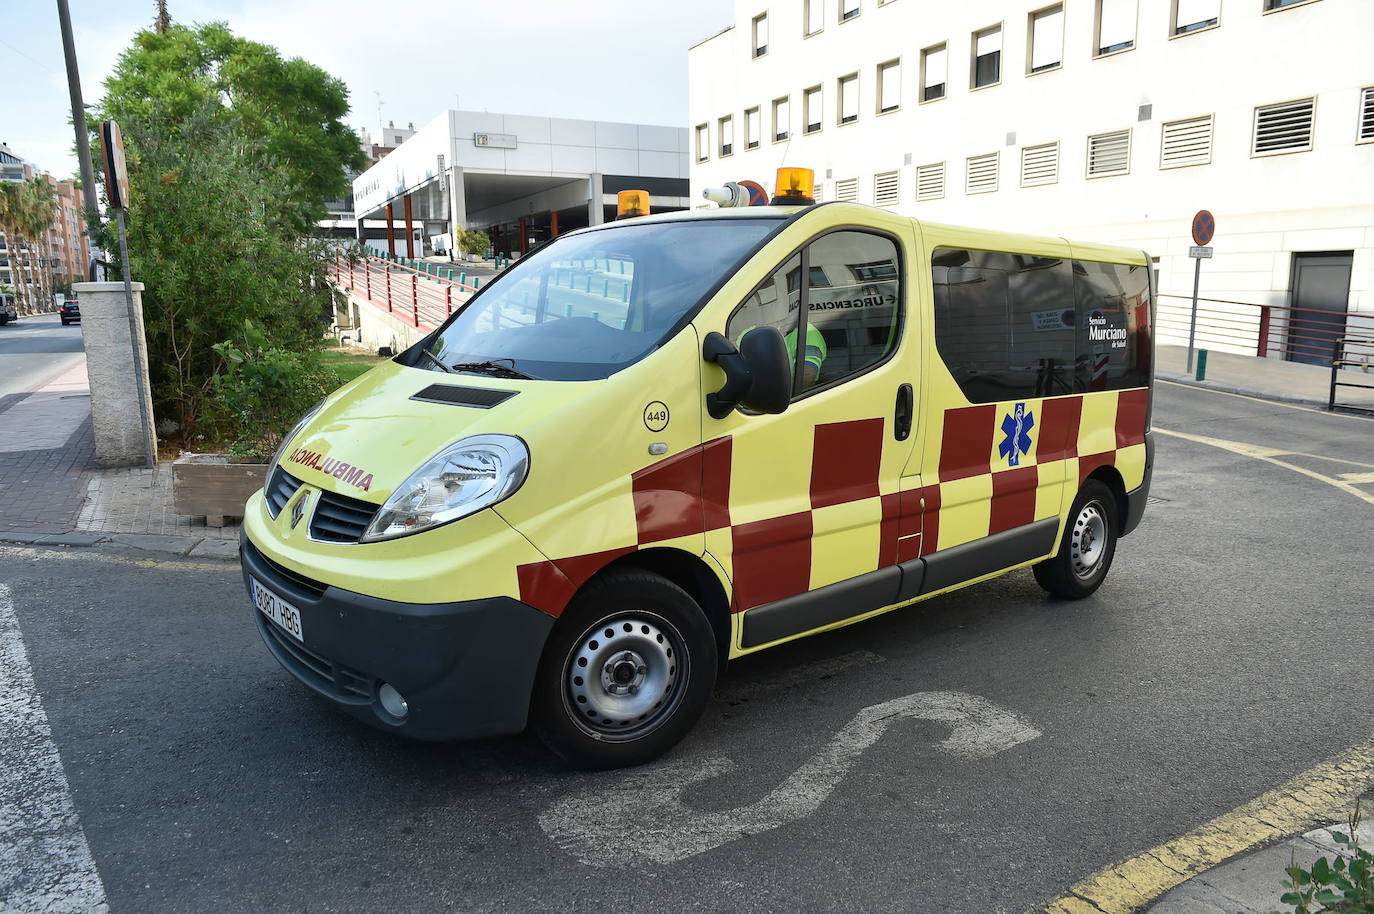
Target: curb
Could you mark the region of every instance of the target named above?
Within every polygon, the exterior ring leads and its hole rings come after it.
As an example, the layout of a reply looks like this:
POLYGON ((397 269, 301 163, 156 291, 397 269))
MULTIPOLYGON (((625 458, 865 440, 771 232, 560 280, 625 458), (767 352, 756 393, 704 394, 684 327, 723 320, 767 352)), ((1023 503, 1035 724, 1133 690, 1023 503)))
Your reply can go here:
POLYGON ((36 546, 59 546, 89 548, 102 544, 148 552, 158 552, 173 556, 229 562, 238 562, 238 541, 204 537, 145 534, 84 534, 72 532, 59 534, 38 534, 21 531, 0 530, 0 544, 36 546))
POLYGON ((1156 380, 1161 380, 1208 391, 1248 396, 1277 402, 1316 408, 1324 412, 1329 411, 1327 401, 1307 398, 1290 396, 1252 388, 1213 384, 1205 381, 1198 381, 1186 375, 1174 375, 1156 374, 1156 380))

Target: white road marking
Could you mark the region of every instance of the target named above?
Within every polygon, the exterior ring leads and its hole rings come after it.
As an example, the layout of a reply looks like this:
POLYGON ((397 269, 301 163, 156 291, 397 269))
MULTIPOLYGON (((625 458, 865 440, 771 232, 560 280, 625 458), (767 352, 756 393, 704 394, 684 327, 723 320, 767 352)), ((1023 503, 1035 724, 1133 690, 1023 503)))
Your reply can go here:
POLYGON ((886 658, 868 650, 857 650, 852 652, 799 665, 779 675, 753 680, 728 681, 717 693, 717 699, 729 702, 746 700, 771 691, 805 685, 829 678, 855 668, 884 662, 886 658))
POLYGON ((0 741, 0 911, 10 914, 98 914, 109 911, 105 892, 78 818, 45 711, 36 688, 8 586, 0 582, 0 733, 5 734, 0 741))
POLYGON ((938 691, 911 694, 863 709, 821 749, 771 792, 752 804, 719 811, 693 811, 681 799, 688 787, 733 771, 737 764, 729 758, 687 759, 652 768, 596 775, 594 784, 555 802, 539 816, 539 824, 554 842, 584 863, 593 866, 620 866, 634 862, 669 864, 711 850, 742 837, 763 833, 813 814, 832 793, 868 747, 874 744, 894 721, 911 718, 946 724, 952 732, 936 746, 941 752, 966 760, 986 758, 1041 736, 1026 718, 977 696, 960 692, 938 691))

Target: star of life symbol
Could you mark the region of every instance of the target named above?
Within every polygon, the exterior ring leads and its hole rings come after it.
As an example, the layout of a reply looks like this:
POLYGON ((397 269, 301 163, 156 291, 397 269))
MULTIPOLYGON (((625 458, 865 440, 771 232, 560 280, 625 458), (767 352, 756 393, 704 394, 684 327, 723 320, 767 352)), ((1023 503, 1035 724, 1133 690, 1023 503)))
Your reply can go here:
POLYGON ((1005 437, 999 445, 999 455, 1008 461, 1008 465, 1014 467, 1018 466, 1021 455, 1028 453, 1032 445, 1032 439, 1030 432, 1035 426, 1035 420, 1032 412, 1027 411, 1023 402, 1015 405, 1014 412, 1006 415, 1001 424, 1001 429, 1005 437))

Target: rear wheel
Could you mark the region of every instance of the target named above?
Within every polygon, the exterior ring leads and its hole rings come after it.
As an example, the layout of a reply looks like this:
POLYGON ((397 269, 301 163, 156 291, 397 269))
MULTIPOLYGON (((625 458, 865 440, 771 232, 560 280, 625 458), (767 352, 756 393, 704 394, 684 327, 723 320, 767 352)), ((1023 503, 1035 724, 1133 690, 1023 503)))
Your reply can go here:
POLYGON ((1071 509, 1061 545, 1055 556, 1032 567, 1037 581, 1050 594, 1069 599, 1080 599, 1091 595, 1103 582, 1113 561, 1119 525, 1115 498, 1109 488, 1099 480, 1091 479, 1084 483, 1071 509))
POLYGON ((645 571, 614 572, 593 583, 569 605, 545 648, 534 689, 532 715, 535 731, 556 754, 577 767, 614 768, 647 763, 672 747, 691 729, 707 704, 716 677, 717 655, 713 632, 701 609, 685 591, 663 578, 645 571))

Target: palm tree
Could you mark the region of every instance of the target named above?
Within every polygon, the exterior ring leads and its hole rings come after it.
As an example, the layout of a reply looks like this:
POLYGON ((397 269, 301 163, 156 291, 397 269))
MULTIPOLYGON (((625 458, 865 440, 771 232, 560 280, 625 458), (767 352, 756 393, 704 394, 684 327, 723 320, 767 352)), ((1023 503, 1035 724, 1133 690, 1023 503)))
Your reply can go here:
POLYGON ((26 300, 31 292, 24 277, 23 232, 27 222, 27 202, 23 184, 15 182, 0 182, 0 231, 4 232, 6 238, 12 283, 15 289, 16 307, 21 313, 27 313, 26 300))
POLYGON ((52 226, 57 210, 55 190, 45 176, 35 176, 24 181, 24 195, 26 199, 27 233, 33 239, 31 265, 36 257, 38 269, 36 278, 38 300, 36 309, 46 312, 54 309, 51 239, 52 226))

